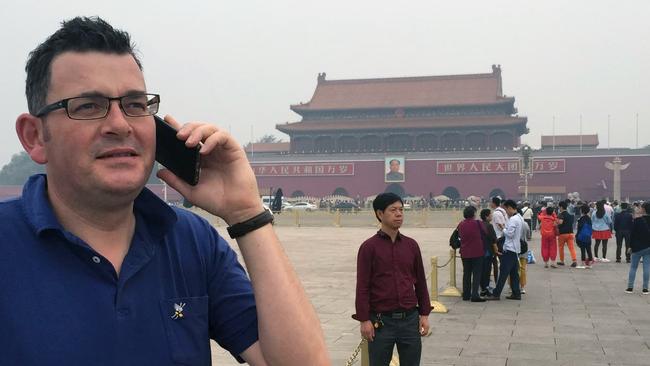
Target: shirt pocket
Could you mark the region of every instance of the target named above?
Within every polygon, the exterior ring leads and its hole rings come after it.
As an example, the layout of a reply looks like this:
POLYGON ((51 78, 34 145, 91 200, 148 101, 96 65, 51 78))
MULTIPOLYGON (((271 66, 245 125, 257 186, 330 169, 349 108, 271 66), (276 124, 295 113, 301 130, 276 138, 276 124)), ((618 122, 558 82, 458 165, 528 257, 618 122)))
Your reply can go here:
POLYGON ((196 297, 174 298, 160 301, 160 309, 167 337, 170 353, 175 364, 182 365, 210 365, 210 353, 208 311, 208 296, 196 297))

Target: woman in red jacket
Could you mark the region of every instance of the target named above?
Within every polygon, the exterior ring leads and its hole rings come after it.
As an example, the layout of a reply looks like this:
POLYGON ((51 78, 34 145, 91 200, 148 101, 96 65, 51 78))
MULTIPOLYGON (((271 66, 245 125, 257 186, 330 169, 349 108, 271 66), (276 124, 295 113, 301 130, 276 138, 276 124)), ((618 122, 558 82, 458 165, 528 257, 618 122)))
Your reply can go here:
POLYGON ((557 254, 557 241, 556 237, 557 217, 552 207, 546 207, 546 209, 541 211, 538 217, 540 223, 541 243, 541 252, 543 260, 545 263, 545 268, 549 268, 548 262, 550 258, 552 268, 557 268, 555 263, 557 254))

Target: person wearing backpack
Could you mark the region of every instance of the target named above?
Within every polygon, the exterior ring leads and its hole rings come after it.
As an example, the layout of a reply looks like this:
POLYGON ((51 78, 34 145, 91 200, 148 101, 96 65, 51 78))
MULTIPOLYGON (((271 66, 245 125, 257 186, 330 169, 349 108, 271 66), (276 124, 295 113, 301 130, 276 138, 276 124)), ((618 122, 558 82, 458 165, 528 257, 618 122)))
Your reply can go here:
POLYGON ((582 268, 590 269, 594 262, 591 247, 592 226, 590 216, 590 208, 586 203, 578 208, 582 214, 578 221, 577 227, 576 242, 581 251, 582 268))
POLYGON ((557 268, 555 263, 557 254, 557 244, 556 235, 557 217, 555 213, 553 207, 547 207, 537 216, 540 223, 541 243, 541 251, 543 260, 545 264, 544 268, 548 268, 549 266, 548 262, 551 261, 551 268, 557 268))
POLYGON ((636 274, 640 260, 643 259, 643 282, 642 293, 646 295, 650 294, 648 289, 650 278, 650 202, 644 202, 633 221, 633 227, 631 235, 631 248, 627 249, 631 252, 631 263, 628 278, 628 285, 626 291, 628 293, 632 293, 636 274))

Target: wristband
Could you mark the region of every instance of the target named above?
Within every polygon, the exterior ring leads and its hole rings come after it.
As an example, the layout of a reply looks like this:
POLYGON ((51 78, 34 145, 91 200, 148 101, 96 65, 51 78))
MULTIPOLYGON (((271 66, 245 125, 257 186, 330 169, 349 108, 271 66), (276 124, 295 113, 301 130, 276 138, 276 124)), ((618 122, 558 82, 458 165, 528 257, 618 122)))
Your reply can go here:
POLYGON ((274 218, 273 214, 268 210, 264 210, 263 212, 257 215, 252 218, 242 222, 233 225, 228 227, 227 230, 231 238, 234 239, 245 235, 268 224, 273 222, 274 218))

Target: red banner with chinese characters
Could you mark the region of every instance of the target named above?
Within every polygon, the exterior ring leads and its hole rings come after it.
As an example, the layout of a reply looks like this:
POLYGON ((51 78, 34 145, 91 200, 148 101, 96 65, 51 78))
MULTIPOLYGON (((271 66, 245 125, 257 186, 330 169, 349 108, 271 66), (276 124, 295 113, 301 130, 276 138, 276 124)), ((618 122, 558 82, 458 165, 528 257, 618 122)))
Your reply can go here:
POLYGON ((562 173, 566 172, 566 159, 532 159, 533 169, 533 173, 562 173))
POLYGON ((264 176, 350 176, 354 175, 354 163, 297 163, 293 164, 252 164, 255 175, 259 177, 264 176))
MULTIPOLYGON (((469 160, 447 161, 437 161, 436 173, 440 175, 457 174, 520 174, 520 160, 512 159, 510 160, 469 160)), ((532 159, 531 163, 533 167, 533 173, 562 173, 566 171, 566 159, 532 159)))

